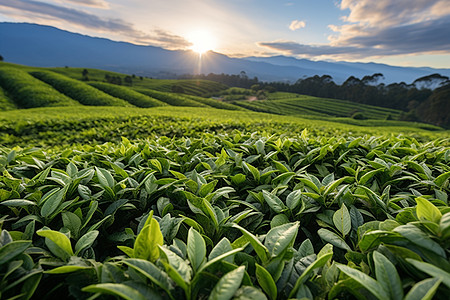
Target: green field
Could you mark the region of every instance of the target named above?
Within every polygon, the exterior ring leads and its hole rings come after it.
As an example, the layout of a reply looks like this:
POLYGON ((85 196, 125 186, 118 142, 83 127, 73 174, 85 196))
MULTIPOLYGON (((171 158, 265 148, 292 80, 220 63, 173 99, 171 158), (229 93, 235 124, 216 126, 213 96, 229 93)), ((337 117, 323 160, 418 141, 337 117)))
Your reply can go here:
POLYGON ((363 118, 372 119, 386 119, 397 120, 402 111, 362 104, 343 100, 319 98, 316 97, 291 94, 287 93, 282 93, 283 95, 274 95, 275 99, 252 101, 237 101, 234 103, 245 108, 252 110, 283 115, 307 115, 321 117, 327 116, 342 117, 351 117, 357 112, 361 113, 363 118))
POLYGON ((155 87, 135 85, 131 88, 103 83, 105 71, 89 70, 89 77, 100 81, 81 81, 81 72, 66 68, 46 70, 0 64, 0 74, 17 74, 18 78, 7 75, 0 81, 0 106, 6 110, 0 112, 0 298, 9 299, 209 299, 406 299, 446 299, 450 290, 450 209, 448 205, 450 190, 450 132, 431 125, 383 119, 388 112, 394 119, 398 112, 365 106, 358 107, 368 119, 362 120, 344 117, 352 107, 345 102, 279 93, 266 100, 235 102, 241 106, 206 98, 172 92, 172 85, 191 85, 192 81, 165 81, 158 84, 156 79, 148 79, 155 87), (20 109, 29 97, 10 86, 34 89, 45 104, 46 94, 69 99, 75 105, 20 109), (87 106, 108 100, 121 106, 87 106))

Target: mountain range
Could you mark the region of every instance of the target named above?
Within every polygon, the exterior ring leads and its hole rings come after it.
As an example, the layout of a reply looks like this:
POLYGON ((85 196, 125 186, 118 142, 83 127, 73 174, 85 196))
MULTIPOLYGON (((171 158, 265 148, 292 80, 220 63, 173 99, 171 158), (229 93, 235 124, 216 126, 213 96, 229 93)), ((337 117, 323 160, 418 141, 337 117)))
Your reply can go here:
POLYGON ((130 74, 159 78, 173 78, 179 75, 201 73, 207 74, 212 73, 238 74, 244 70, 249 77, 257 76, 261 81, 286 81, 295 82, 297 79, 317 75, 330 75, 336 83, 340 84, 350 76, 361 77, 381 72, 384 76, 383 83, 402 82, 411 83, 417 78, 435 73, 450 77, 450 69, 436 69, 425 67, 402 67, 373 63, 367 63, 316 61, 283 56, 235 58, 211 51, 203 55, 200 62, 199 54, 186 50, 178 50, 174 51, 152 46, 146 46, 83 35, 62 30, 54 27, 27 23, 13 23, 5 22, 0 24, 0 53, 7 62, 43 67, 61 67, 68 66, 72 67, 95 68, 130 74))

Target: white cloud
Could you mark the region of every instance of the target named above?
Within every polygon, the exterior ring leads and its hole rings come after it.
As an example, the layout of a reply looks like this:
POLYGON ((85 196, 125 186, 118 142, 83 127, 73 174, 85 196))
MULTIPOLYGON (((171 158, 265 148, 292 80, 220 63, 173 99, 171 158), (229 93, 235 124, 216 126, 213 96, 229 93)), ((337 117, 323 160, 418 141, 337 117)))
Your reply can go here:
POLYGON ((71 3, 77 5, 92 7, 97 8, 105 9, 109 9, 110 7, 108 2, 104 0, 53 0, 60 3, 71 3))
POLYGON ((301 28, 303 28, 307 25, 306 24, 304 21, 298 20, 293 20, 290 25, 289 28, 289 29, 293 31, 297 30, 301 28))
MULTIPOLYGON (((330 25, 329 28, 336 33, 328 37, 330 43, 319 45, 307 45, 291 41, 283 41, 261 42, 258 45, 274 51, 278 51, 285 54, 324 58, 345 59, 389 56, 396 55, 421 54, 436 54, 449 53, 450 45, 450 37, 447 32, 450 27, 450 6, 447 0, 341 0, 340 9, 350 11, 348 15, 343 18, 345 25, 330 25)), ((295 25, 294 21, 291 26, 295 25)))

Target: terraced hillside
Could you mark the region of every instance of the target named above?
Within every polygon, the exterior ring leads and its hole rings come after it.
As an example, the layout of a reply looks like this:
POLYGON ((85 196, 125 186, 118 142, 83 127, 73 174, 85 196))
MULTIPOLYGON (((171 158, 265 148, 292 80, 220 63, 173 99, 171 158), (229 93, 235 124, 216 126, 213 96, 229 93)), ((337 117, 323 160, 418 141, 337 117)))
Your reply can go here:
MULTIPOLYGON (((123 81, 126 76, 131 76, 132 86, 136 87, 156 90, 164 92, 171 92, 181 88, 183 93, 196 96, 206 96, 212 93, 216 93, 223 90, 227 89, 228 87, 222 84, 216 82, 205 80, 182 80, 160 79, 154 79, 131 74, 132 75, 126 75, 118 73, 95 69, 87 69, 87 76, 90 81, 104 81, 106 77, 113 78, 119 78, 123 81)), ((47 68, 47 69, 61 74, 74 79, 80 80, 83 78, 82 74, 85 69, 81 68, 73 68, 69 67, 67 68, 47 68)))
POLYGON ((137 92, 129 88, 102 82, 91 82, 90 85, 110 95, 124 100, 135 106, 144 108, 162 106, 166 106, 166 103, 156 99, 137 92))
MULTIPOLYGON (((26 72, 15 68, 0 68, 0 85, 7 93, 15 105, 14 105, 4 96, 2 97, 6 100, 0 102, 3 110, 14 108, 14 106, 21 108, 43 107, 50 106, 70 106, 79 105, 79 103, 59 92, 51 86, 35 78, 26 72)), ((2 96, 6 93, 2 92, 2 96)))
POLYGON ((39 68, 23 66, 0 62, 0 110, 9 110, 19 108, 26 108, 52 106, 77 106, 81 105, 96 106, 135 106, 144 108, 170 105, 177 106, 210 107, 231 110, 246 110, 241 107, 193 95, 207 94, 227 88, 214 82, 193 80, 162 80, 143 78, 99 70, 90 69, 60 68, 39 68), (120 85, 103 82, 108 78, 119 79, 127 77, 132 81, 126 85, 120 85), (181 93, 170 93, 174 85, 178 86, 175 90, 193 94, 189 95, 181 93))
POLYGON ((360 104, 353 102, 343 100, 320 98, 309 96, 291 94, 285 93, 285 95, 280 95, 275 99, 251 101, 236 101, 235 104, 248 109, 256 111, 285 115, 305 115, 322 117, 326 116, 345 117, 351 117, 360 112, 359 118, 376 119, 398 119, 401 111, 392 109, 360 104))
POLYGON ((129 106, 130 104, 123 100, 111 96, 80 81, 68 78, 68 77, 49 71, 31 72, 31 74, 37 78, 49 84, 62 93, 78 101, 83 105, 104 106, 129 106))

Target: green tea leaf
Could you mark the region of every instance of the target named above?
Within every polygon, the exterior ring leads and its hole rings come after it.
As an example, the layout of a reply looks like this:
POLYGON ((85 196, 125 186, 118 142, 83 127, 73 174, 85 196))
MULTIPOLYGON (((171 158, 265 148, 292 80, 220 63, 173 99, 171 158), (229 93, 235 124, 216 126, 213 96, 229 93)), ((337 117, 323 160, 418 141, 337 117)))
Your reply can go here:
POLYGON ((305 283, 306 281, 310 276, 314 270, 315 269, 323 267, 332 257, 333 256, 332 245, 328 244, 326 244, 321 250, 318 255, 316 260, 306 268, 297 280, 294 286, 289 295, 289 299, 290 298, 294 297, 296 294, 301 285, 305 283))
POLYGON ((196 272, 204 262, 206 257, 206 247, 205 242, 201 235, 195 229, 191 227, 188 232, 187 245, 187 254, 193 268, 196 272))
POLYGON ((78 241, 75 246, 75 255, 77 255, 83 250, 87 248, 91 247, 97 237, 100 231, 94 230, 92 231, 91 231, 82 236, 78 241))
POLYGON ((163 236, 158 222, 150 215, 147 220, 151 220, 148 225, 144 225, 144 227, 138 235, 135 242, 134 247, 134 258, 140 258, 148 260, 154 262, 159 258, 160 254, 158 247, 159 245, 163 245, 163 236))
POLYGON ((210 300, 227 300, 231 299, 240 286, 244 276, 245 268, 244 266, 241 266, 236 269, 232 271, 225 274, 219 281, 215 286, 208 298, 210 300))
POLYGON ((97 177, 99 182, 102 187, 108 187, 112 189, 114 187, 115 183, 115 181, 113 177, 109 171, 105 169, 96 167, 95 169, 97 174, 97 177))
POLYGON ((302 193, 301 190, 295 190, 289 194, 286 198, 286 205, 290 208, 288 209, 293 210, 301 204, 301 197, 302 193))
POLYGON ((65 252, 70 256, 74 255, 72 248, 71 243, 68 237, 64 234, 60 232, 52 230, 43 230, 41 229, 36 232, 37 235, 48 238, 50 240, 54 243, 61 249, 65 252))
POLYGON ((337 267, 345 274, 358 282, 378 299, 381 300, 390 299, 388 293, 384 290, 382 285, 374 279, 362 272, 342 264, 338 264, 337 267))
POLYGON ((375 272, 377 280, 383 287, 384 291, 390 295, 390 299, 399 300, 403 300, 403 290, 402 283, 395 267, 386 257, 377 251, 373 251, 373 256, 375 267, 375 272))
POLYGON ((238 290, 235 294, 233 300, 267 300, 267 299, 266 295, 256 288, 251 286, 245 286, 245 285, 238 289, 238 290))
POLYGON ((333 214, 333 222, 335 226, 342 234, 344 238, 350 232, 351 228, 351 218, 348 210, 344 203, 342 207, 333 214))
POLYGON ((23 253, 31 244, 33 242, 29 241, 13 241, 9 243, 0 248, 0 265, 2 265, 9 261, 18 255, 23 253))
POLYGON ((404 300, 432 300, 434 295, 436 292, 441 282, 442 281, 437 278, 430 278, 421 281, 415 284, 408 293, 405 297, 404 300))
POLYGON ((350 246, 339 236, 335 233, 330 231, 330 230, 323 228, 322 228, 318 230, 318 234, 324 241, 328 242, 337 247, 346 250, 351 250, 350 246))
POLYGON ((417 217, 421 220, 427 220, 438 224, 442 216, 442 214, 437 207, 432 204, 431 202, 426 199, 422 197, 418 197, 415 199, 417 203, 416 210, 417 217))
POLYGON ((268 250, 272 257, 276 257, 282 254, 289 246, 293 244, 297 235, 299 226, 299 221, 294 223, 289 223, 272 228, 267 234, 264 243, 264 245, 268 250))
POLYGON ((259 284, 264 291, 269 297, 269 299, 273 299, 273 300, 277 298, 277 287, 270 273, 263 267, 256 263, 255 265, 256 267, 256 277, 259 284))
POLYGON ((394 229, 395 232, 400 233, 404 237, 410 241, 418 246, 431 251, 445 258, 446 258, 445 250, 436 242, 431 239, 428 235, 415 226, 411 224, 399 226, 394 229))
POLYGON ((439 187, 441 187, 444 183, 446 180, 450 178, 450 171, 445 173, 444 173, 440 175, 434 179, 434 183, 439 187))
POLYGON ((8 200, 0 202, 0 205, 2 205, 10 207, 19 207, 31 205, 36 205, 36 203, 35 202, 23 199, 10 199, 12 200, 8 200))
POLYGON ((253 177, 256 182, 259 182, 260 178, 260 173, 258 169, 246 162, 243 162, 242 167, 243 165, 244 170, 246 170, 246 172, 251 173, 253 177))
POLYGON ((74 239, 77 239, 79 235, 81 227, 81 219, 75 214, 71 212, 67 211, 61 213, 62 218, 64 226, 65 227, 70 230, 71 234, 71 237, 72 235, 74 239))
POLYGON ((85 266, 68 265, 64 266, 58 267, 48 271, 43 272, 45 273, 50 274, 61 274, 70 273, 82 270, 90 269, 93 267, 85 266))
POLYGON ((420 270, 428 274, 429 275, 438 279, 448 287, 450 288, 450 273, 447 272, 431 264, 424 262, 422 262, 407 258, 406 261, 407 261, 415 267, 420 270))
POLYGON ((172 283, 169 277, 165 272, 161 270, 152 263, 148 261, 140 259, 127 259, 123 261, 123 262, 130 267, 141 273, 148 278, 154 283, 163 289, 170 294, 170 290, 173 288, 172 283))
POLYGON ((269 255, 270 257, 269 251, 260 241, 258 238, 248 231, 242 227, 236 224, 233 224, 233 227, 239 229, 244 236, 245 236, 252 246, 260 259, 263 263, 264 263, 269 260, 269 255))
POLYGON ((44 217, 49 217, 58 207, 62 202, 64 199, 66 193, 69 186, 67 184, 64 188, 59 190, 50 196, 44 203, 41 209, 41 215, 44 217))
POLYGON ((131 287, 124 284, 118 283, 103 283, 99 284, 90 285, 81 289, 85 292, 96 293, 107 294, 115 296, 120 297, 127 300, 146 300, 147 298, 141 293, 135 289, 131 287))
POLYGON ((280 213, 287 209, 287 208, 281 200, 276 196, 264 190, 263 191, 263 196, 266 202, 276 213, 280 213))

